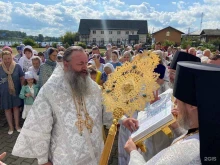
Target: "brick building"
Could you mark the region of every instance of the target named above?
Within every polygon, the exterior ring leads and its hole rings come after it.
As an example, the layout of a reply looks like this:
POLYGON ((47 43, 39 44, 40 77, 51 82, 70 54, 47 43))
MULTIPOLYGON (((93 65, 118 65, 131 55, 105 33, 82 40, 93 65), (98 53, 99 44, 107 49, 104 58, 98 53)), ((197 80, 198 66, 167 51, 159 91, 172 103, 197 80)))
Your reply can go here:
POLYGON ((161 43, 167 40, 175 42, 175 44, 180 45, 181 43, 181 35, 184 34, 184 33, 170 26, 168 27, 167 27, 158 31, 153 33, 152 36, 154 42, 161 42, 161 43))

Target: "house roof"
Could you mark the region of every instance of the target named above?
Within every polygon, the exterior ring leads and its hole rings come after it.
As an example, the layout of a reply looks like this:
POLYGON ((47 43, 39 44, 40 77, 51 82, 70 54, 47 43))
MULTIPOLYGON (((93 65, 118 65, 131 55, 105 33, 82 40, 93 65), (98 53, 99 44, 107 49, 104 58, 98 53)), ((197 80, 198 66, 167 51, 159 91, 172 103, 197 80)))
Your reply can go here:
POLYGON ((183 34, 183 36, 200 36, 201 32, 200 30, 198 31, 194 31, 188 34, 183 34))
POLYGON ((78 32, 82 35, 88 35, 90 34, 90 30, 94 29, 101 30, 138 30, 137 34, 146 34, 148 33, 148 29, 147 20, 110 20, 92 19, 81 19, 80 22, 78 32))
POLYGON ((163 30, 168 29, 172 29, 179 32, 179 33, 184 34, 184 33, 170 26, 167 27, 153 33, 154 34, 155 34, 163 30))
POLYGON ((208 35, 217 36, 215 35, 220 36, 220 29, 203 29, 200 35, 208 35))

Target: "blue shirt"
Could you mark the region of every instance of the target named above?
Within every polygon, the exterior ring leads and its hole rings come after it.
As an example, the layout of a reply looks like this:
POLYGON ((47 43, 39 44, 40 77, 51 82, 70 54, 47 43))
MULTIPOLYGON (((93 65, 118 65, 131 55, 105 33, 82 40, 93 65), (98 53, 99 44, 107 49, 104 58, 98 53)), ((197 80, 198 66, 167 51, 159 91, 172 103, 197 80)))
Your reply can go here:
POLYGON ((104 71, 101 76, 101 81, 102 79, 103 83, 107 81, 108 76, 104 71))
POLYGON ((115 63, 111 62, 111 63, 115 69, 117 66, 121 66, 123 65, 119 62, 117 62, 115 63))

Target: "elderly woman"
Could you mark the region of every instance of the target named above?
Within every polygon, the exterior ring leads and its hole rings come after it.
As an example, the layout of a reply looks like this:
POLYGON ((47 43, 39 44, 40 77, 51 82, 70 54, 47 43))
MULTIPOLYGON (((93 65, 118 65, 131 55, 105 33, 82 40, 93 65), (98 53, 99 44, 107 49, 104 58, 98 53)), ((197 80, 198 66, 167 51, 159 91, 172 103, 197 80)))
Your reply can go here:
POLYGON ((125 61, 130 62, 132 61, 132 56, 130 52, 131 51, 125 51, 123 54, 122 59, 121 59, 123 63, 127 62, 125 61))
POLYGON ((40 89, 43 86, 52 74, 55 68, 56 68, 57 62, 56 63, 57 58, 58 50, 54 48, 50 48, 48 52, 49 58, 50 59, 47 59, 45 63, 40 66, 39 79, 38 84, 40 89))
POLYGON ((112 73, 113 71, 114 73, 114 66, 110 63, 108 63, 104 65, 104 71, 101 76, 101 84, 105 83, 107 81, 108 77, 108 75, 112 73))
POLYGON ((29 71, 31 71, 33 75, 35 80, 38 81, 39 79, 39 74, 41 62, 41 58, 37 56, 33 56, 35 57, 32 57, 32 63, 33 67, 32 65, 28 70, 29 71))
POLYGON ((12 134, 14 130, 12 113, 14 114, 15 126, 16 129, 19 133, 21 129, 19 125, 19 116, 20 112, 18 107, 22 105, 22 101, 19 97, 19 94, 22 86, 24 82, 24 74, 19 64, 16 64, 13 60, 11 52, 7 51, 3 51, 2 54, 2 62, 0 65, 0 110, 4 110, 5 112, 9 128, 8 134, 12 134))

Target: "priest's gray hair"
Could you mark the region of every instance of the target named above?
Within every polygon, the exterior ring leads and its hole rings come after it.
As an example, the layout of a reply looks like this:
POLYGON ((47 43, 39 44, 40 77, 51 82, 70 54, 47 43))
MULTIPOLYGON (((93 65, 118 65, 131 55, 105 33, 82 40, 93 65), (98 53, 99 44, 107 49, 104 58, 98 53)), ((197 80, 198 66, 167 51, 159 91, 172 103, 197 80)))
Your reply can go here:
POLYGON ((63 57, 63 61, 65 61, 69 62, 71 59, 73 52, 81 51, 79 52, 85 52, 83 48, 79 46, 72 46, 68 48, 67 48, 64 53, 63 57))

